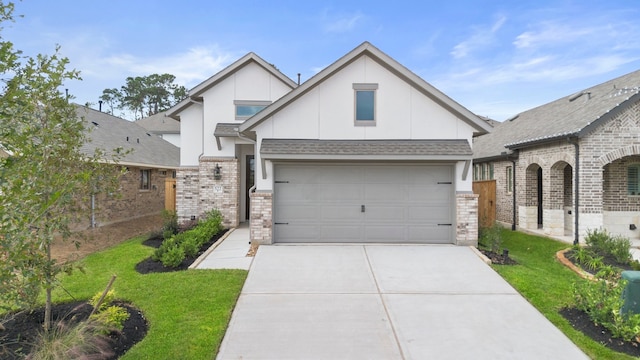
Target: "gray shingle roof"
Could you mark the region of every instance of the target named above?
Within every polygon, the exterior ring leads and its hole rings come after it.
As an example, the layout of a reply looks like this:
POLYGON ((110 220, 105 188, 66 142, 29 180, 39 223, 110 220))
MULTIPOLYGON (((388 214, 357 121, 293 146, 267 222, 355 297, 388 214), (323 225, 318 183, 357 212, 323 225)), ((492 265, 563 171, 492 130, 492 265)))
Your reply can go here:
POLYGON ((156 168, 175 168, 179 167, 180 152, 179 148, 155 135, 151 134, 145 129, 135 123, 76 104, 76 111, 79 118, 83 118, 90 129, 89 135, 90 141, 83 146, 82 151, 88 154, 92 154, 96 148, 102 149, 109 154, 113 152, 113 149, 120 148, 133 151, 126 155, 118 162, 124 165, 131 165, 146 166, 156 168))
POLYGON ((262 156, 266 158, 273 158, 279 156, 303 156, 307 155, 322 156, 344 156, 345 158, 361 156, 368 156, 419 157, 437 157, 441 156, 458 157, 469 157, 472 153, 469 143, 464 139, 442 140, 320 140, 298 139, 263 139, 260 150, 262 156))
POLYGON ((640 70, 639 70, 543 105, 526 111, 509 120, 495 126, 491 133, 475 138, 473 146, 475 159, 483 159, 498 156, 503 152, 509 152, 505 145, 516 148, 532 143, 543 141, 550 141, 571 136, 583 136, 604 121, 608 120, 608 115, 615 111, 623 108, 640 96, 640 70))
POLYGON ((157 114, 144 118, 135 121, 136 124, 146 129, 150 132, 157 134, 180 134, 180 123, 176 120, 170 117, 166 116, 166 112, 162 112, 157 114))
POLYGON ((229 123, 218 123, 214 131, 214 136, 217 137, 238 137, 238 130, 239 124, 229 123))

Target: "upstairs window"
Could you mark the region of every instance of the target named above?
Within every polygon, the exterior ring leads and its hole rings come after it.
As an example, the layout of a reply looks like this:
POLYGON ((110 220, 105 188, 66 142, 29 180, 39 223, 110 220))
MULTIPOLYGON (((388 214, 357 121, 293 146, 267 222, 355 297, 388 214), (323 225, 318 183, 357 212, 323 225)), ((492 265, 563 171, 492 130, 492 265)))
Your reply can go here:
POLYGON ((235 109, 235 120, 245 120, 251 117, 265 108, 272 103, 269 101, 263 101, 241 100, 234 101, 235 109))
POLYGON ((378 88, 378 84, 353 84, 355 100, 355 125, 372 126, 376 124, 376 91, 378 88))
POLYGON ((628 195, 640 195, 640 164, 635 164, 628 167, 627 179, 628 195))

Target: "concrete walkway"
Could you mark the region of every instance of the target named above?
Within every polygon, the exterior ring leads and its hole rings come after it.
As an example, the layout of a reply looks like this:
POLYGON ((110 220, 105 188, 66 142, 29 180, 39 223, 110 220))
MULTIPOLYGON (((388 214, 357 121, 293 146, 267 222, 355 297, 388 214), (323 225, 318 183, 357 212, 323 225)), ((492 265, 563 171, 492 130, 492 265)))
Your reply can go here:
POLYGON ((230 233, 226 234, 224 238, 219 242, 217 246, 210 248, 195 264, 195 269, 238 269, 249 270, 249 269, 254 258, 246 256, 250 248, 250 240, 249 227, 245 224, 241 224, 239 228, 229 229, 230 233))
POLYGON ((587 359, 576 346, 487 265, 468 247, 428 245, 280 245, 260 247, 252 265, 218 355, 217 359, 565 359, 587 359))

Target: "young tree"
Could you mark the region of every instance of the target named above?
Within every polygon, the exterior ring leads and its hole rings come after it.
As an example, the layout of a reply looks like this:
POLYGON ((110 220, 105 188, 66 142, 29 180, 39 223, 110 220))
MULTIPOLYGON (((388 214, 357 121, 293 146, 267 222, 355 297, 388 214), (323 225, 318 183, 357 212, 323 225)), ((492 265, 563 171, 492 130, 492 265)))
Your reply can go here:
POLYGON ((187 97, 187 91, 185 87, 175 84, 175 76, 170 74, 153 74, 146 76, 128 77, 125 84, 119 89, 104 89, 100 99, 112 105, 111 112, 113 115, 113 107, 123 110, 128 111, 133 114, 134 120, 153 115, 168 109, 182 100, 187 97))
MULTIPOLYGON (((32 305, 41 289, 46 290, 45 330, 49 330, 51 317, 51 291, 55 284, 57 275, 68 268, 55 262, 51 257, 51 244, 56 236, 69 237, 71 225, 82 212, 83 199, 100 189, 95 184, 111 188, 117 180, 117 166, 106 164, 105 153, 100 151, 90 154, 83 152, 82 147, 87 141, 87 130, 84 120, 78 118, 76 108, 60 90, 66 81, 79 78, 79 72, 67 69, 68 59, 60 57, 57 48, 53 55, 39 55, 34 58, 24 56, 8 41, 0 37, 0 70, 3 80, 0 90, 0 143, 8 155, 0 160, 0 306, 13 308, 32 305)), ((0 0, 0 21, 12 21, 13 3, 5 3, 0 0)))

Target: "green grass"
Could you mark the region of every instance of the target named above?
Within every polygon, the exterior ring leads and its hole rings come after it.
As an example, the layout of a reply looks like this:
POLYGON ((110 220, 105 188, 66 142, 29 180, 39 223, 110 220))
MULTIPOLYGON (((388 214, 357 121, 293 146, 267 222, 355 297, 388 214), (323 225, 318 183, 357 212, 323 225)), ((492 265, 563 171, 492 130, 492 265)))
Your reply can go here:
MULTIPOLYGON (((129 301, 142 310, 149 323, 149 330, 146 337, 126 353, 121 359, 212 359, 218 351, 232 312, 247 274, 245 270, 192 270, 142 275, 136 272, 134 267, 140 261, 151 255, 153 249, 142 245, 143 237, 133 239, 107 250, 90 255, 81 261, 85 273, 78 272, 61 277, 62 287, 77 299, 88 299, 97 293, 103 291, 112 275, 118 275, 114 285, 117 297, 129 301)), ((57 289, 54 293, 54 302, 61 302, 73 300, 63 289, 57 289)))
POLYGON ((635 358, 613 351, 594 341, 589 337, 574 329, 558 312, 561 308, 573 305, 572 287, 574 282, 582 280, 576 274, 561 264, 555 257, 556 252, 571 245, 542 237, 535 236, 507 230, 502 230, 503 248, 507 248, 511 257, 517 261, 520 265, 510 266, 493 265, 493 268, 523 295, 530 302, 589 356, 594 359, 635 359, 635 358))

